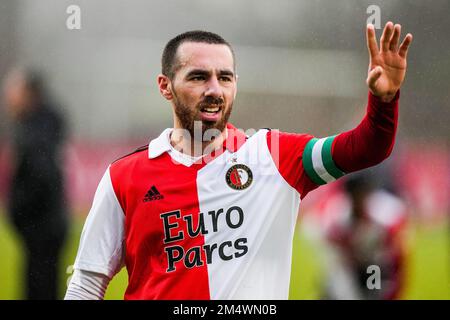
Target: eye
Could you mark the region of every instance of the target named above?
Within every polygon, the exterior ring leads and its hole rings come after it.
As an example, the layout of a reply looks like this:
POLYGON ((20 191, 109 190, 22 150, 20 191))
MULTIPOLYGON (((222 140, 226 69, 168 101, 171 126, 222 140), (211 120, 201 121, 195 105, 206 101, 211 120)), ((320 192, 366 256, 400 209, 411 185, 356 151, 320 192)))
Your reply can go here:
POLYGON ((189 79, 192 81, 203 81, 205 80, 205 76, 200 76, 201 75, 197 76, 194 76, 189 79))
POLYGON ((232 80, 232 78, 227 76, 223 76, 219 78, 220 81, 231 82, 232 80))

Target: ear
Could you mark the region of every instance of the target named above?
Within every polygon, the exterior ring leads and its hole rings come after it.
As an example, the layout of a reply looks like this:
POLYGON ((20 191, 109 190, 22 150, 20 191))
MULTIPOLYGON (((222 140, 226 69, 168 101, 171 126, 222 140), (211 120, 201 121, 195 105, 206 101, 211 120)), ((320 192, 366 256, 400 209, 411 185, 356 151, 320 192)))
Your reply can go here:
POLYGON ((236 86, 233 99, 236 99, 237 91, 238 77, 237 73, 235 77, 236 85, 236 86))
POLYGON ((166 76, 162 74, 159 74, 157 78, 157 79, 159 90, 162 96, 168 100, 172 100, 173 99, 172 88, 172 83, 170 79, 166 76))

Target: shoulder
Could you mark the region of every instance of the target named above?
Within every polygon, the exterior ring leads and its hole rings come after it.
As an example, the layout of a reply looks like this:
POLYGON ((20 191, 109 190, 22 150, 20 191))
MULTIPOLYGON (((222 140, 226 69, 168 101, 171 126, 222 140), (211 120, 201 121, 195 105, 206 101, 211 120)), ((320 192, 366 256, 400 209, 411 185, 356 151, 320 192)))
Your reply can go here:
POLYGON ((59 122, 63 121, 62 111, 60 110, 59 106, 49 102, 46 102, 39 105, 38 106, 38 111, 39 117, 50 120, 51 121, 59 122))
POLYGON ((313 135, 305 133, 295 133, 285 132, 274 129, 267 129, 266 134, 267 142, 271 150, 274 147, 278 147, 286 151, 294 151, 297 153, 302 152, 309 141, 315 138, 313 135))
POLYGON ((144 152, 148 150, 148 145, 144 145, 137 148, 133 151, 120 157, 112 162, 112 164, 119 162, 125 162, 140 156, 144 155, 146 153, 144 152))
POLYGON ((133 177, 136 177, 136 169, 143 168, 145 163, 148 158, 148 145, 137 148, 132 152, 131 152, 117 159, 110 164, 109 168, 109 172, 112 183, 117 194, 119 194, 121 189, 133 183, 133 177))
POLYGON ((147 158, 148 150, 148 145, 144 145, 137 148, 133 151, 118 158, 111 163, 111 167, 120 167, 127 166, 134 162, 143 158, 147 158))

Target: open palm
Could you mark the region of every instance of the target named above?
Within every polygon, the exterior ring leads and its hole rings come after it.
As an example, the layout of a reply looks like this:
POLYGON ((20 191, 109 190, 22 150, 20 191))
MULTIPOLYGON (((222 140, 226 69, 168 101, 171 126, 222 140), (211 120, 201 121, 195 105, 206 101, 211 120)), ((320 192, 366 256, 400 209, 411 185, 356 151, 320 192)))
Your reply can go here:
POLYGON ((375 95, 380 97, 385 101, 389 101, 393 98, 403 82, 405 76, 407 64, 406 58, 409 46, 412 40, 412 34, 407 34, 400 46, 399 43, 401 27, 398 23, 394 26, 392 22, 388 22, 385 26, 383 33, 380 39, 380 50, 378 47, 375 33, 374 26, 369 24, 367 27, 367 45, 369 52, 370 60, 367 81, 366 81, 370 91, 375 95))

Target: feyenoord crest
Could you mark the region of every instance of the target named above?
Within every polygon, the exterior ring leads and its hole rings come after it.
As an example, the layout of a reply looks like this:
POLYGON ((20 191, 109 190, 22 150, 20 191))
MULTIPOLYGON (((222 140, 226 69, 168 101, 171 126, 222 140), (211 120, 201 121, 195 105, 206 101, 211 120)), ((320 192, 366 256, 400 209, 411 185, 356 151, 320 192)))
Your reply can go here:
POLYGON ((228 185, 233 189, 238 190, 242 190, 248 188, 252 182, 253 178, 253 174, 249 167, 243 164, 236 164, 229 168, 226 174, 226 181, 228 185))

